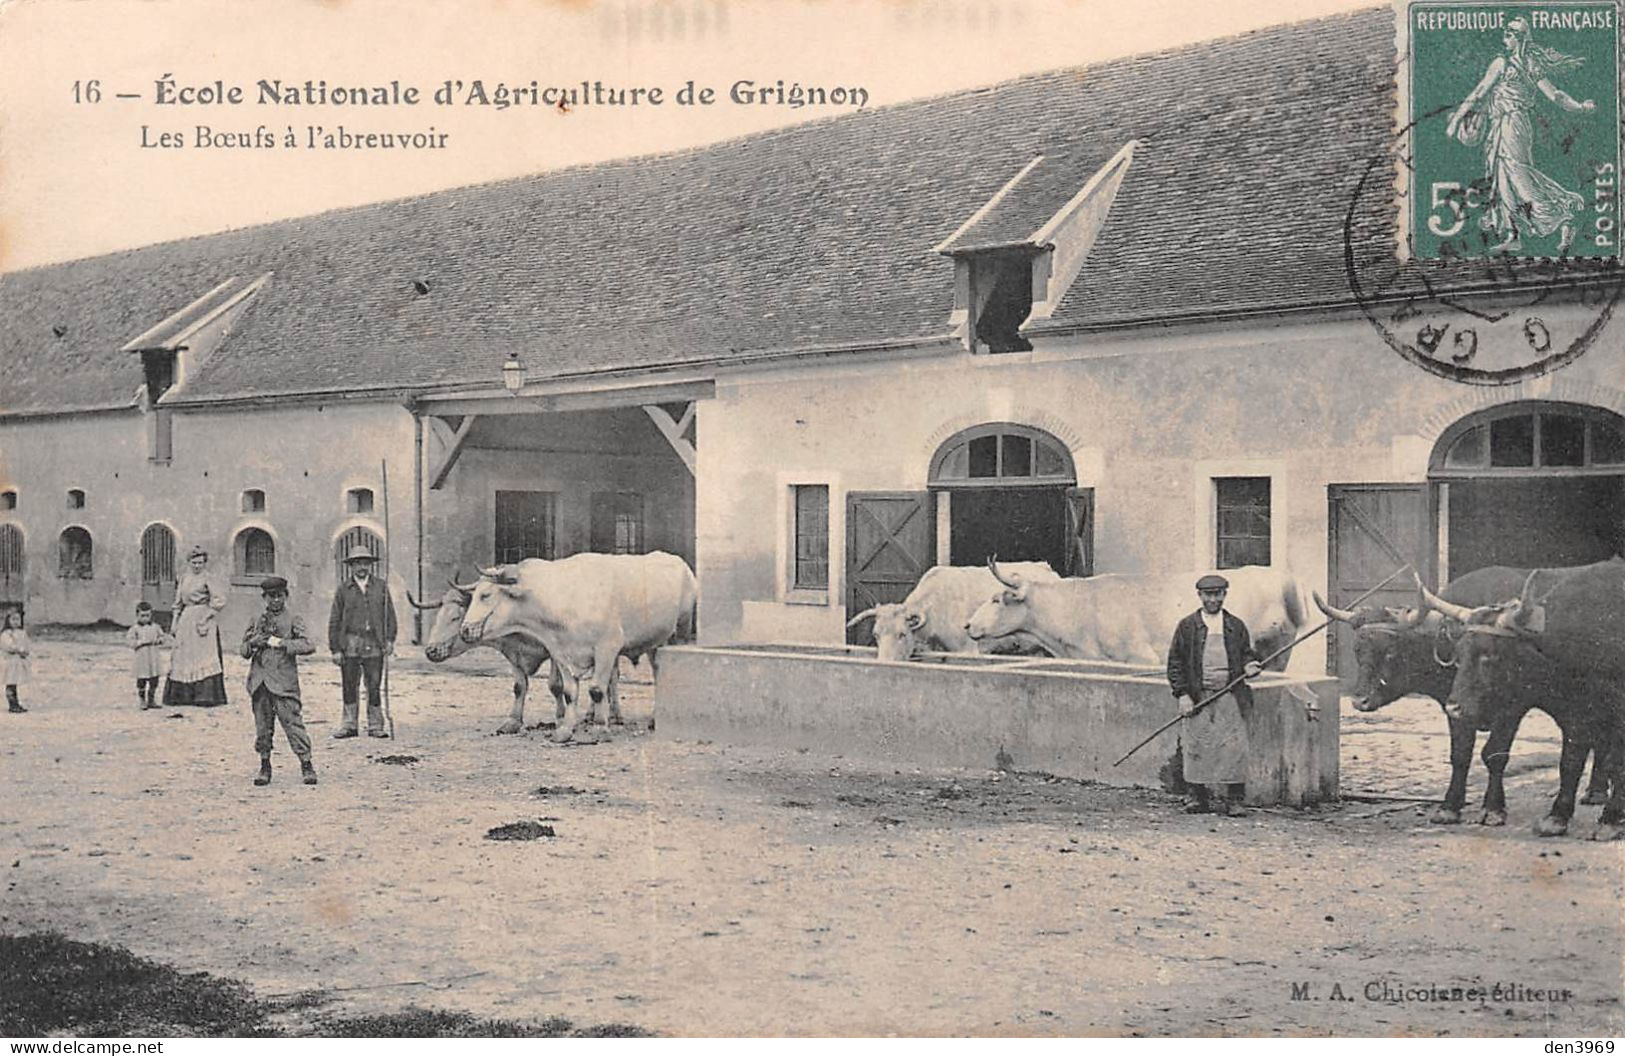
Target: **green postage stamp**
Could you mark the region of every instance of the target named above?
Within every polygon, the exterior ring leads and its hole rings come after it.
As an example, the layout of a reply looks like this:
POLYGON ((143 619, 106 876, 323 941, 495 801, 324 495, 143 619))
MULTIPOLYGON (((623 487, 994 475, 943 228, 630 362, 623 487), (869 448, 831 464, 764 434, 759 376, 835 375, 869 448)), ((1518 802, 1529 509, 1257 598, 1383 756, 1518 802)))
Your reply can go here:
POLYGON ((1400 0, 1399 19, 1401 157, 1401 254, 1424 260, 1510 256, 1522 258, 1617 258, 1620 254, 1619 10, 1617 0, 1556 0, 1552 2, 1484 3, 1447 0, 1400 0))

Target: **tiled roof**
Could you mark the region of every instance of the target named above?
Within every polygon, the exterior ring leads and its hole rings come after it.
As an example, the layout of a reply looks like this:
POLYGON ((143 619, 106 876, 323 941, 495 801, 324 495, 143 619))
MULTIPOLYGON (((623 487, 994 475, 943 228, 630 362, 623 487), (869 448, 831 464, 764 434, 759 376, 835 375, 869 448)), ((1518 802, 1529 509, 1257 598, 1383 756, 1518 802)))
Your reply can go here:
MULTIPOLYGON (((934 251, 1035 156, 1045 158, 984 221, 992 235, 1029 236, 1129 140, 1142 141, 1082 274, 1046 326, 1113 326, 1149 317, 1349 302, 1342 238, 1347 207, 1366 168, 1390 148, 1394 60, 1391 10, 1379 8, 775 131, 683 153, 602 164, 351 209, 0 276, 0 410, 128 403, 141 380, 138 358, 117 349, 228 277, 272 274, 220 348, 187 384, 184 399, 496 382, 506 352, 521 349, 532 378, 728 359, 766 351, 869 345, 944 335, 952 304, 952 261, 934 251)), ((1392 253, 1393 205, 1386 186, 1355 216, 1358 253, 1392 253)))

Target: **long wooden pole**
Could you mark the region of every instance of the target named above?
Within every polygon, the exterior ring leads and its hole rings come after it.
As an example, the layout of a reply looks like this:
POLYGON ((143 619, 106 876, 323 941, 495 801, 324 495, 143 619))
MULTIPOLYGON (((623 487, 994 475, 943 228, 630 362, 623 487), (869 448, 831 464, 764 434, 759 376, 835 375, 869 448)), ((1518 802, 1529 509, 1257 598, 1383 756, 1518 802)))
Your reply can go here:
MULTIPOLYGON (((1224 696, 1248 677, 1244 674, 1237 677, 1196 704, 1189 713, 1179 715, 1159 728, 1132 748, 1114 763, 1114 767, 1119 765, 1163 733, 1187 718, 1193 716, 1210 704, 1224 696)), ((1328 627, 1332 621, 1328 619, 1300 635, 1259 662, 1261 667, 1328 627)), ((1406 563, 1352 602, 1349 607, 1354 608, 1381 589, 1398 576, 1412 567, 1411 563, 1406 563)))
MULTIPOLYGON (((386 615, 392 605, 390 594, 390 554, 392 539, 390 528, 390 514, 387 460, 381 460, 381 484, 385 533, 383 548, 383 585, 386 604, 386 615)), ((386 642, 382 663, 382 697, 390 739, 395 739, 395 728, 391 709, 389 676, 390 660, 389 650, 392 643, 386 642)))

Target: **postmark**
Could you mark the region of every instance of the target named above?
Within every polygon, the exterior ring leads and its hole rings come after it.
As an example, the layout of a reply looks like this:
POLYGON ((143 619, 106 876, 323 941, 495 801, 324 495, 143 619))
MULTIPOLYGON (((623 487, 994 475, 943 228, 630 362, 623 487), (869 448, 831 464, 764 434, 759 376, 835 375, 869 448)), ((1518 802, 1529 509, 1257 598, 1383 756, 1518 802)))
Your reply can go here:
POLYGON ((1615 0, 1489 3, 1448 0, 1400 0, 1396 6, 1397 108, 1392 156, 1373 158, 1358 183, 1345 223, 1345 255, 1351 294, 1385 342, 1406 359, 1436 375, 1470 384, 1510 384, 1556 369, 1586 352, 1608 321, 1625 287, 1620 265, 1620 164, 1619 11, 1615 0), (1396 243, 1384 250, 1372 236, 1393 205, 1396 243))

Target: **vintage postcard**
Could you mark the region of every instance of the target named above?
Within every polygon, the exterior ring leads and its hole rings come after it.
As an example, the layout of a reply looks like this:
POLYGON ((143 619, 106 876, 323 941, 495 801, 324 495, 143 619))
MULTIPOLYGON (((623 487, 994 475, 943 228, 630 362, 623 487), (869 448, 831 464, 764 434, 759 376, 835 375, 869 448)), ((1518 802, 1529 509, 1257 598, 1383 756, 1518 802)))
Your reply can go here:
POLYGON ((569 1037, 1530 1037, 1552 1052, 1611 1053, 1625 974, 1625 332, 1620 321, 1620 10, 1615 0, 1155 3, 1060 0, 584 0, 573 2, 10 0, 0 18, 0 1036, 67 1046, 82 1040, 569 1037))

